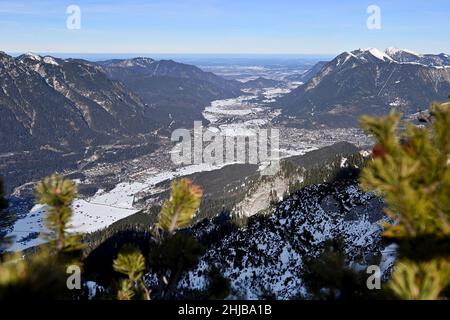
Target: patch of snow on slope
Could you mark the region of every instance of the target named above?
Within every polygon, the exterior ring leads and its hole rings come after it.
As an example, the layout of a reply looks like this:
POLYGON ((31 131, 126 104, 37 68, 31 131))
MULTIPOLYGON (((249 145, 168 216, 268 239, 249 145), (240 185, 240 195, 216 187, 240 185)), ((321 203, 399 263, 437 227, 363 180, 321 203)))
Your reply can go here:
POLYGON ((304 260, 319 257, 327 241, 342 238, 349 265, 357 265, 363 268, 373 255, 382 255, 381 238, 382 229, 379 223, 385 219, 377 199, 373 194, 360 192, 356 181, 309 186, 277 205, 272 214, 264 217, 252 216, 245 228, 232 231, 219 238, 216 243, 209 244, 209 248, 196 267, 185 276, 179 286, 179 290, 190 289, 205 289, 207 285, 207 269, 212 265, 218 267, 224 276, 229 279, 232 292, 239 292, 239 296, 229 295, 228 299, 261 299, 268 296, 278 299, 289 299, 297 297, 308 298, 308 293, 302 278, 306 270, 304 260), (368 260, 360 260, 354 257, 367 257, 368 260))
POLYGON ((41 57, 37 54, 31 52, 27 52, 25 55, 29 58, 33 60, 40 61, 41 61, 41 57))
POLYGON ((341 159, 340 166, 342 168, 344 168, 346 165, 348 159, 346 157, 342 157, 341 159))
POLYGON ((59 65, 53 57, 47 56, 45 57, 44 57, 43 61, 44 63, 58 66, 59 65))

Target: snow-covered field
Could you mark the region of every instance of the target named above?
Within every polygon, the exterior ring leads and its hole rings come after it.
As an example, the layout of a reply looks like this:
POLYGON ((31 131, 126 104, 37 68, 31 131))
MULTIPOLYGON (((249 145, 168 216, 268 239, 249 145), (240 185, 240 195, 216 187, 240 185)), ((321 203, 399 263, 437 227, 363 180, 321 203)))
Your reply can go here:
POLYGON ((216 123, 221 117, 228 116, 243 116, 262 111, 260 108, 254 108, 253 104, 252 104, 247 101, 258 97, 253 95, 249 95, 247 96, 242 96, 235 98, 220 100, 212 101, 210 105, 206 107, 203 113, 204 118, 212 123, 216 123))
MULTIPOLYGON (((75 232, 88 233, 96 231, 107 227, 113 223, 119 220, 136 213, 140 210, 133 205, 134 195, 142 191, 145 191, 151 194, 154 186, 159 183, 167 180, 171 180, 177 177, 184 176, 198 172, 216 170, 221 168, 225 165, 217 166, 204 164, 186 166, 173 171, 167 171, 156 174, 152 174, 141 182, 133 181, 119 183, 114 189, 107 192, 100 190, 93 196, 87 199, 76 199, 72 205, 73 213, 70 230, 75 232)), ((40 244, 43 240, 36 237, 36 233, 45 231, 43 219, 46 208, 41 205, 35 205, 25 217, 17 221, 8 235, 15 237, 15 244, 8 250, 15 251, 19 251, 40 244)))

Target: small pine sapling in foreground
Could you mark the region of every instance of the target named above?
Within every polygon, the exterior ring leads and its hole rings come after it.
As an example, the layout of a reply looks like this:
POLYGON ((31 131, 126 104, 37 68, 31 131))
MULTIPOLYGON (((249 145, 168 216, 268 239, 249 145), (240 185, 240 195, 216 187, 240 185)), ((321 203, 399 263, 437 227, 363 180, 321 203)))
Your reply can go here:
POLYGON ((0 176, 0 211, 4 210, 8 208, 8 202, 6 198, 5 197, 5 187, 3 177, 0 176))
POLYGON ((44 205, 45 215, 45 224, 47 231, 43 233, 44 240, 47 240, 50 247, 60 253, 65 252, 78 251, 82 249, 81 236, 74 233, 69 233, 69 223, 73 214, 71 206, 76 196, 77 192, 76 186, 71 180, 62 178, 56 174, 46 178, 36 186, 36 197, 38 203, 44 205))
POLYGON ((145 270, 145 259, 141 252, 132 246, 124 246, 116 259, 114 260, 113 265, 114 270, 127 276, 129 278, 121 280, 121 286, 117 298, 120 300, 130 300, 136 298, 150 300, 150 290, 146 288, 143 278, 145 270))
POLYGON ((173 297, 179 280, 183 271, 194 266, 202 253, 203 249, 196 239, 189 235, 177 232, 178 229, 189 227, 201 203, 202 191, 199 187, 194 185, 187 178, 172 182, 170 199, 165 202, 161 209, 158 223, 154 225, 153 230, 154 239, 152 243, 148 261, 149 268, 158 275, 158 284, 154 291, 146 287, 143 277, 145 266, 145 258, 138 250, 127 248, 120 252, 113 265, 115 270, 127 275, 128 279, 122 280, 118 295, 118 299, 135 299, 139 298, 150 299, 150 292, 156 299, 165 299, 173 297))
POLYGON ((72 213, 70 206, 76 194, 76 187, 70 180, 66 180, 59 176, 53 175, 37 185, 36 190, 37 203, 43 204, 45 212, 45 224, 48 230, 43 236, 49 242, 39 247, 35 253, 26 254, 20 253, 10 254, 5 257, 0 265, 0 299, 18 299, 23 298, 46 299, 72 299, 80 292, 68 290, 67 281, 68 277, 66 266, 71 265, 80 265, 79 259, 82 247, 79 236, 70 234, 67 229, 72 213))
POLYGON ((201 188, 195 185, 188 179, 177 180, 172 183, 170 199, 164 202, 160 213, 159 220, 154 229, 155 240, 150 251, 150 266, 158 275, 158 286, 155 294, 161 299, 167 299, 174 296, 178 282, 183 272, 196 265, 200 256, 203 252, 203 248, 199 242, 192 236, 184 233, 177 233, 177 230, 190 226, 200 205, 202 194, 201 188))
POLYGON ((450 284, 450 103, 433 104, 430 109, 430 121, 427 126, 418 127, 412 124, 406 124, 403 131, 399 130, 401 115, 392 111, 388 116, 377 118, 365 116, 361 119, 362 126, 378 140, 373 151, 373 159, 362 172, 361 183, 364 190, 376 192, 384 198, 388 207, 385 212, 398 223, 385 226, 384 236, 399 244, 399 260, 396 264, 388 288, 400 299, 442 299, 450 284))
MULTIPOLYGON (((0 175, 0 230, 3 230, 13 225, 15 221, 15 217, 13 213, 8 210, 9 204, 7 198, 6 200, 4 181, 0 175)), ((0 255, 11 245, 13 241, 13 237, 9 236, 2 232, 0 232, 0 255)))
POLYGON ((182 179, 172 183, 170 199, 164 203, 160 213, 159 222, 156 226, 171 235, 178 229, 188 227, 191 223, 199 207, 202 196, 202 191, 200 187, 193 185, 191 181, 187 179, 182 179))

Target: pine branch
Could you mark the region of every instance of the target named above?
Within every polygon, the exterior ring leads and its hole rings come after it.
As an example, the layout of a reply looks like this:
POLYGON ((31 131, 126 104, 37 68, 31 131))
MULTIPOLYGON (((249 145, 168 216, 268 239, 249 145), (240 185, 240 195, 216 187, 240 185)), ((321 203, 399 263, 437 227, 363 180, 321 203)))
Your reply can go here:
POLYGON ((158 226, 164 230, 171 234, 177 229, 189 226, 200 204, 202 195, 202 191, 199 187, 192 184, 192 182, 187 179, 182 179, 172 183, 171 195, 170 199, 165 202, 161 210, 158 226))

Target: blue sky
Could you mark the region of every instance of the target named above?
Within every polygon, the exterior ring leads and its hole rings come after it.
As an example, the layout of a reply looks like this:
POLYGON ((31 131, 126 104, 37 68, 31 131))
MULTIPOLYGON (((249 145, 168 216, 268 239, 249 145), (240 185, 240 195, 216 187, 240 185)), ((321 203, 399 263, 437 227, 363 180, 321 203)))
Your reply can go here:
POLYGON ((428 53, 450 52, 450 0, 411 1, 399 0, 322 0, 310 1, 295 0, 181 0, 135 1, 41 0, 0 0, 0 51, 12 52, 106 53, 250 53, 333 54, 358 48, 375 47, 382 49, 392 46, 428 53), (73 4, 81 8, 81 30, 66 29, 66 7, 73 4), (381 8, 381 30, 370 30, 366 27, 367 7, 373 3, 381 8))

